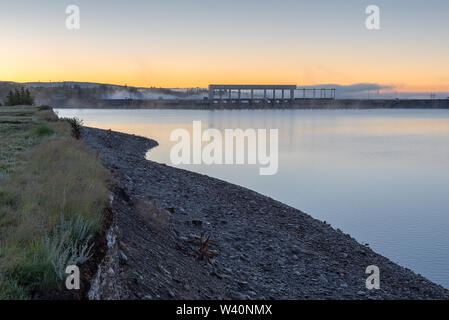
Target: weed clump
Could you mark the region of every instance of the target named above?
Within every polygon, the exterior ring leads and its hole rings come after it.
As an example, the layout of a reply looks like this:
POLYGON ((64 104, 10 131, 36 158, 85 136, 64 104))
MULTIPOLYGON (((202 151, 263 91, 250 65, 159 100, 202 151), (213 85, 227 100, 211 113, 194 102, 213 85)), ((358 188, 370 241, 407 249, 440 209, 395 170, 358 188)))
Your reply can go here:
POLYGON ((72 117, 74 118, 62 118, 62 120, 66 121, 71 125, 72 129, 72 135, 78 140, 80 139, 81 129, 83 122, 82 120, 76 117, 72 117))

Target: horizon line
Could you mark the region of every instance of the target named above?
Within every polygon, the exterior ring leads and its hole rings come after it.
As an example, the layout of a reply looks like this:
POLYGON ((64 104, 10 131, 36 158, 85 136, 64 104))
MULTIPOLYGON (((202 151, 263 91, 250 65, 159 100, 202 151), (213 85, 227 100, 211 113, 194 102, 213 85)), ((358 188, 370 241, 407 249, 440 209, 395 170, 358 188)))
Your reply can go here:
MULTIPOLYGON (((72 80, 44 81, 22 81, 4 80, 0 80, 0 83, 25 84, 51 84, 74 83, 112 86, 121 87, 129 87, 141 89, 159 88, 160 89, 208 89, 209 85, 216 85, 213 81, 205 87, 203 86, 180 86, 176 87, 149 85, 146 86, 142 85, 133 85, 113 83, 104 82, 72 80)), ((298 85, 294 84, 297 88, 324 87, 335 86, 345 88, 363 85, 368 85, 379 86, 378 88, 362 89, 357 91, 381 91, 385 93, 449 93, 449 89, 437 91, 431 90, 418 91, 397 89, 393 86, 366 82, 360 82, 358 83, 347 84, 329 83, 298 85)), ((261 85, 258 83, 221 83, 218 85, 261 85)), ((264 83, 263 85, 285 85, 282 83, 270 83, 268 84, 264 83)))

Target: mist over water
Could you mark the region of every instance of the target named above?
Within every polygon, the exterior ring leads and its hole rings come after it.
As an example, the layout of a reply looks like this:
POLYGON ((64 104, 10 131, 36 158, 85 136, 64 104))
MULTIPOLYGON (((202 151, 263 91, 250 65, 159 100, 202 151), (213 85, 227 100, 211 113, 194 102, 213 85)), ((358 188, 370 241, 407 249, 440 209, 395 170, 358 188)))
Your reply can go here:
POLYGON ((170 149, 175 143, 168 141, 171 131, 178 128, 192 129, 192 120, 201 120, 204 128, 216 128, 223 131, 229 128, 279 129, 279 170, 275 176, 259 176, 259 165, 185 165, 180 167, 205 174, 247 187, 306 212, 315 218, 329 222, 332 226, 352 235, 361 243, 368 243, 375 251, 447 288, 449 284, 449 110, 259 110, 234 110, 213 111, 195 110, 116 110, 58 109, 59 115, 65 117, 76 116, 84 120, 85 125, 140 135, 157 140, 160 146, 150 151, 147 156, 151 160, 171 165, 169 157, 170 149))

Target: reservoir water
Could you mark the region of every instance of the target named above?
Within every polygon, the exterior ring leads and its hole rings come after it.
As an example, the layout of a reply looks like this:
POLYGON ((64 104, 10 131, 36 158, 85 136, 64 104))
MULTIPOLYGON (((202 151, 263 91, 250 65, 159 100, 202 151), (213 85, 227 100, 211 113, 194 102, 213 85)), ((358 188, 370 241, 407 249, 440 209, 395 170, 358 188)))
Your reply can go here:
POLYGON ((215 128, 220 130, 236 128, 279 129, 279 168, 277 174, 272 176, 259 176, 259 165, 182 165, 178 167, 198 172, 249 188, 292 206, 332 225, 353 236, 361 243, 368 243, 373 250, 449 289, 449 110, 223 110, 217 111, 195 110, 156 110, 56 109, 60 117, 78 117, 84 120, 84 125, 145 136, 157 140, 160 146, 150 151, 147 156, 151 160, 170 165, 170 149, 176 143, 169 140, 170 134, 176 128, 191 130, 193 120, 201 120, 204 128, 215 128))

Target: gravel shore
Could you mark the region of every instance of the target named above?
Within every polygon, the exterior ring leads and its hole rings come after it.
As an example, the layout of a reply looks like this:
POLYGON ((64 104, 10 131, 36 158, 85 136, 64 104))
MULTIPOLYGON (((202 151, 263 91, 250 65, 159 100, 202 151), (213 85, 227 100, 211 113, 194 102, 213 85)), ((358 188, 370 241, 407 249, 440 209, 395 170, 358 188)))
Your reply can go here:
POLYGON ((298 210, 245 188, 203 175, 159 164, 145 159, 146 152, 157 145, 155 141, 141 137, 92 128, 82 128, 82 140, 100 153, 106 167, 110 169, 117 181, 112 193, 113 222, 107 237, 109 248, 88 296, 93 299, 449 299, 449 291, 377 254, 348 235, 298 210), (364 284, 368 275, 364 272, 370 264, 380 268, 380 289, 368 290, 364 284), (208 250, 200 250, 201 235, 211 238, 208 250), (208 253, 212 256, 210 261, 205 257, 208 253))

